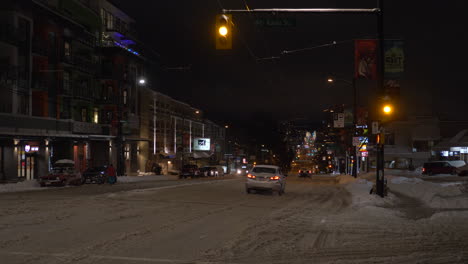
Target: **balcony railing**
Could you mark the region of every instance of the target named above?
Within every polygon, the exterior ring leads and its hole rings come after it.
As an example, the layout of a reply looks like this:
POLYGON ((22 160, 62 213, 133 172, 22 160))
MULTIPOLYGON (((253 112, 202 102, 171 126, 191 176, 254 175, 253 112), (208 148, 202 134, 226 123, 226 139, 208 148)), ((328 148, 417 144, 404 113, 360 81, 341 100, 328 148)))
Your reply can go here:
POLYGON ((0 41, 6 42, 14 45, 18 45, 20 39, 20 35, 18 29, 14 26, 10 24, 4 24, 0 23, 0 41))
POLYGON ((91 60, 87 58, 77 55, 70 55, 66 56, 63 56, 63 57, 62 61, 71 65, 75 66, 78 70, 89 73, 93 74, 97 72, 97 64, 91 60))
POLYGON ((12 83, 15 82, 23 82, 27 80, 28 73, 26 72, 25 68, 7 64, 0 64, 0 82, 12 83))
POLYGON ((33 90, 42 91, 48 91, 48 85, 47 81, 37 79, 39 80, 33 80, 31 89, 32 88, 33 90))

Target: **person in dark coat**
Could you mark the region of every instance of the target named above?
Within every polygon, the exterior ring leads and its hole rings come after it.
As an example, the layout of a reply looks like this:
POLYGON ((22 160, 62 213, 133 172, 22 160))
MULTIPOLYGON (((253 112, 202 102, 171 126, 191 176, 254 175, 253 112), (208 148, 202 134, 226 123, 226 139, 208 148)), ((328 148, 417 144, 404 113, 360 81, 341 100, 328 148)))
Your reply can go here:
POLYGON ((115 167, 114 169, 113 164, 111 164, 107 167, 106 172, 108 178, 108 182, 111 184, 117 183, 115 182, 117 181, 115 167))

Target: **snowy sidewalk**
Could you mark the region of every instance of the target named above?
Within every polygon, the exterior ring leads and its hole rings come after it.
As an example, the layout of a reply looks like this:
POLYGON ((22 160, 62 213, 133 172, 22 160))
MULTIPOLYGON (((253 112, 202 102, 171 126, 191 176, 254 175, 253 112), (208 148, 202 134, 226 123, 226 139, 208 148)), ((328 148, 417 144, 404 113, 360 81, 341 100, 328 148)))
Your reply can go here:
POLYGON ((394 214, 397 212, 386 209, 390 208, 395 208, 402 203, 402 199, 409 198, 413 200, 421 202, 422 206, 433 210, 435 215, 446 214, 449 210, 451 214, 462 214, 466 215, 468 212, 468 182, 464 177, 459 179, 459 181, 439 182, 432 182, 426 181, 418 177, 404 177, 386 174, 386 176, 389 193, 385 198, 375 195, 371 195, 369 192, 375 182, 369 180, 369 175, 363 175, 363 178, 359 177, 356 179, 348 175, 339 176, 339 184, 344 184, 347 191, 351 193, 352 197, 352 205, 355 209, 360 210, 379 212, 386 214, 394 214))

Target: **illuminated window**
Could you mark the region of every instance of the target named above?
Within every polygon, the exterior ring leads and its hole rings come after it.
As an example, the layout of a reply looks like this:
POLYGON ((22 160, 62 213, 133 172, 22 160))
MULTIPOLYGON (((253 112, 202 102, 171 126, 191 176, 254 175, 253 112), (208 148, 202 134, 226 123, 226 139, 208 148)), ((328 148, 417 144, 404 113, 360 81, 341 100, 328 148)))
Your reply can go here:
POLYGON ((124 90, 123 93, 123 104, 126 105, 127 103, 127 90, 124 90))
POLYGON ((69 42, 65 41, 64 44, 64 55, 66 59, 70 59, 71 57, 71 46, 69 42))
POLYGON ((130 145, 128 144, 126 144, 124 148, 124 156, 126 160, 129 160, 130 158, 130 145))
POLYGON ((99 124, 99 110, 98 108, 94 108, 93 122, 97 124, 98 122, 99 124))

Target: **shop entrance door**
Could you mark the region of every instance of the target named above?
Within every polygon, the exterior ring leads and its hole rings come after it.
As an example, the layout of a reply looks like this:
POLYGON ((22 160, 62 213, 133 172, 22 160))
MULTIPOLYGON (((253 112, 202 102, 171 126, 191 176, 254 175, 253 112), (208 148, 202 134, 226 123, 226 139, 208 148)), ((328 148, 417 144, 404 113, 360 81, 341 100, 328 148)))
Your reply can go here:
POLYGON ((36 170, 36 159, 35 154, 27 154, 23 152, 25 151, 20 151, 19 155, 18 156, 18 177, 23 178, 27 179, 25 180, 30 180, 37 179, 36 170))

